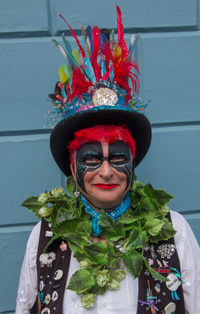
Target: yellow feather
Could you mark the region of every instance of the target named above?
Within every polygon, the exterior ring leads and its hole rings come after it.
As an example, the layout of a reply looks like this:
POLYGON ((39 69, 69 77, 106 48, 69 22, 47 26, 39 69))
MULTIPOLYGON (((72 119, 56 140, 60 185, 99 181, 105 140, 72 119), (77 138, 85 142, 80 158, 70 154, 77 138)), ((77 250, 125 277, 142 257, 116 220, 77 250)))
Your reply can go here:
POLYGON ((79 65, 80 65, 80 62, 78 53, 76 49, 75 48, 72 52, 72 54, 79 65))
POLYGON ((67 74, 67 70, 66 65, 61 65, 58 71, 60 79, 60 81, 64 83, 67 82, 68 84, 69 80, 67 74))

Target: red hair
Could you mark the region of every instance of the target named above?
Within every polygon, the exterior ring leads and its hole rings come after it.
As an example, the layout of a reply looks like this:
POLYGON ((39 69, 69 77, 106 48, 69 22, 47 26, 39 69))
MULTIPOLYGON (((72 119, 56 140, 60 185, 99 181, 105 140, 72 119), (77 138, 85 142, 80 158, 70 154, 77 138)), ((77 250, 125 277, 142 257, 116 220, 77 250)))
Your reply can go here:
POLYGON ((73 164, 73 158, 75 151, 77 151, 80 147, 82 145, 87 142, 91 142, 102 141, 108 143, 113 143, 119 140, 121 140, 128 144, 134 158, 136 151, 136 144, 130 132, 127 128, 119 126, 113 125, 98 125, 93 127, 92 127, 79 130, 79 131, 75 132, 75 137, 70 143, 68 147, 70 155, 70 160, 73 164))

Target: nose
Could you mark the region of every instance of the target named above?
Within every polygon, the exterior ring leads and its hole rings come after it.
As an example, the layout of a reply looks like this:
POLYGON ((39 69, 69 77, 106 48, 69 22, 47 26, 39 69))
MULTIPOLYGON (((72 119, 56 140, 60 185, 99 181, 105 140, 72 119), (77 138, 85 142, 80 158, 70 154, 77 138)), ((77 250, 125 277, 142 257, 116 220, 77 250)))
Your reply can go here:
POLYGON ((99 175, 105 179, 107 180, 111 178, 113 175, 113 170, 108 161, 106 160, 104 160, 99 170, 99 175))

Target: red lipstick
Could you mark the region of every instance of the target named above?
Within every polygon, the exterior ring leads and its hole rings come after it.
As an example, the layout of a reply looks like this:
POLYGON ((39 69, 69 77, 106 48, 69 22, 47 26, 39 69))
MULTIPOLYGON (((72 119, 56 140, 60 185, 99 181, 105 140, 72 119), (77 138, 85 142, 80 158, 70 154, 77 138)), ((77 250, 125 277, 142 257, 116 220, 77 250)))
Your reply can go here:
POLYGON ((116 184, 95 184, 95 186, 101 189, 107 190, 108 189, 112 189, 116 187, 118 185, 116 184))

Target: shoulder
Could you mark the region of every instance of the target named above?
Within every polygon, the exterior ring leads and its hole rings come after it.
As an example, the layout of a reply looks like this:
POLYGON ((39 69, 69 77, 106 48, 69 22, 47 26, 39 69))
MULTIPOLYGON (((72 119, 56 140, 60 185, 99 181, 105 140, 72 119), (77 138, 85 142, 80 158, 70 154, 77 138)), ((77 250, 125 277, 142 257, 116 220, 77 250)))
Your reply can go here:
POLYGON ((39 221, 33 228, 28 239, 27 244, 27 250, 30 251, 35 251, 33 252, 37 251, 38 247, 39 240, 40 234, 41 225, 41 221, 39 221))
POLYGON ((198 243, 192 230, 189 224, 184 217, 180 214, 174 211, 170 211, 173 226, 176 231, 174 238, 175 243, 179 257, 181 263, 183 268, 188 268, 192 265, 199 264, 200 256, 200 249, 198 243))
POLYGON ((184 216, 177 212, 170 210, 171 217, 173 226, 176 231, 175 240, 176 242, 183 241, 186 239, 190 241, 194 242, 194 244, 198 246, 198 244, 193 232, 189 224, 185 218, 184 217, 184 216))

